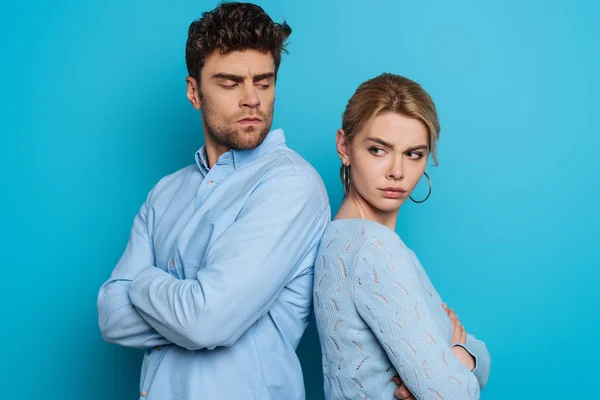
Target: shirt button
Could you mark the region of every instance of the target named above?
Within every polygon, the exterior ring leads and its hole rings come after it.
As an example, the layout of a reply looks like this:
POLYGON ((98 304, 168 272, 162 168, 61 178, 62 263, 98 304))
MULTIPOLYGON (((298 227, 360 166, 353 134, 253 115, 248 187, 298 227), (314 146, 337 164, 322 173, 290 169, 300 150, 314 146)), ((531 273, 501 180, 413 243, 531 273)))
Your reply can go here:
POLYGON ((142 391, 141 393, 141 397, 146 397, 147 393, 147 391, 142 391))
POLYGON ((169 262, 169 267, 172 268, 174 267, 174 262, 172 261, 169 262))
POLYGON ((213 186, 214 182, 213 180, 210 180, 206 183, 208 183, 208 186, 213 186))

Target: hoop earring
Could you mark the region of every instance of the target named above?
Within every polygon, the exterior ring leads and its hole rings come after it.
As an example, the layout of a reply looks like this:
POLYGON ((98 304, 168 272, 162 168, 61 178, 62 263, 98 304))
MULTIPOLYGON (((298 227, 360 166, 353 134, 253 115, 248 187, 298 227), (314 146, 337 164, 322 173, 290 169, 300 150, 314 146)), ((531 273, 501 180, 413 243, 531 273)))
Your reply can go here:
POLYGON ((341 177, 344 189, 345 196, 346 195, 347 195, 349 191, 351 181, 350 176, 350 166, 344 164, 341 173, 341 177))
POLYGON ((413 202, 418 203, 422 203, 426 201, 430 196, 432 192, 432 183, 430 178, 426 172, 424 172, 423 175, 428 179, 429 187, 429 191, 427 195, 423 200, 419 201, 413 199, 412 196, 409 196, 409 197, 413 202))

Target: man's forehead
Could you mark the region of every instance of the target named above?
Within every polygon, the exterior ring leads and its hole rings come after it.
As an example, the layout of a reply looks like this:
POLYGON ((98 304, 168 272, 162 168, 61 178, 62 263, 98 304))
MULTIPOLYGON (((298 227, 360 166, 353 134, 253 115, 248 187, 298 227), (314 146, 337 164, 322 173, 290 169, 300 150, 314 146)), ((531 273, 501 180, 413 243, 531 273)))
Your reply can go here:
POLYGON ((247 50, 243 51, 237 51, 221 54, 218 52, 214 52, 207 58, 203 70, 211 76, 215 74, 223 73, 228 74, 245 77, 250 77, 270 73, 274 73, 275 68, 273 58, 269 52, 266 53, 254 50, 247 50))

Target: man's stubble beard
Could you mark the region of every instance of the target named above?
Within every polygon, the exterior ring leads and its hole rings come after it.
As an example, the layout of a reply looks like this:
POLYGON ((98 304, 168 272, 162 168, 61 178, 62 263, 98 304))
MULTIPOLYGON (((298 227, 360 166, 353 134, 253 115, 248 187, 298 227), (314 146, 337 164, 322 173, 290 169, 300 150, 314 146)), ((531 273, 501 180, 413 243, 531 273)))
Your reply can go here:
POLYGON ((201 107, 200 109, 203 121, 207 134, 215 144, 231 149, 240 150, 246 150, 253 149, 261 145, 271 129, 274 106, 274 99, 267 113, 263 113, 257 110, 243 111, 226 120, 217 115, 209 101, 203 96, 201 96, 201 107), (240 130, 235 128, 234 125, 239 120, 248 117, 256 117, 261 119, 265 125, 259 132, 257 127, 251 126, 246 127, 240 130))

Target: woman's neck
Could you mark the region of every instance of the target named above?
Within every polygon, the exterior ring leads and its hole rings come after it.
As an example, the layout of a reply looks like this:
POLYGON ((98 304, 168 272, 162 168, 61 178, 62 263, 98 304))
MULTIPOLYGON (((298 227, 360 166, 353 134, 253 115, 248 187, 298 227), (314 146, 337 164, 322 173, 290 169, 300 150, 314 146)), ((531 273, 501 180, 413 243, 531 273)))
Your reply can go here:
POLYGON ((355 219, 353 218, 367 219, 381 224, 395 231, 396 223, 399 209, 389 212, 383 212, 374 208, 374 207, 363 198, 351 187, 349 192, 343 201, 334 219, 355 219))

